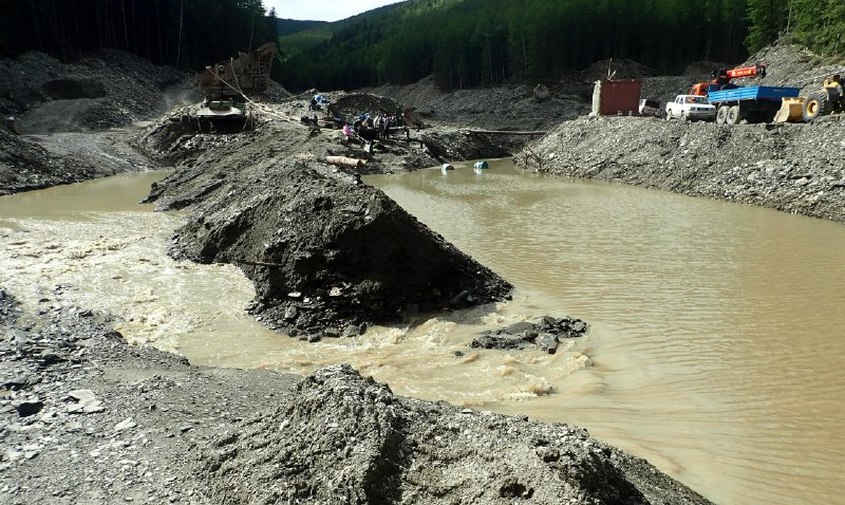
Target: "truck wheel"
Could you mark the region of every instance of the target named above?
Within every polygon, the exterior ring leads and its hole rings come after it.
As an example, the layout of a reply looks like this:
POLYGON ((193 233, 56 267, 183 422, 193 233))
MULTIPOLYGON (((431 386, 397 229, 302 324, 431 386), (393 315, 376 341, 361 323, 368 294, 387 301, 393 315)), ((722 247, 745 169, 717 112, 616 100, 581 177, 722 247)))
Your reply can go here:
POLYGON ((740 113, 739 106, 735 105, 729 108, 726 119, 726 124, 735 125, 739 123, 740 119, 740 113))
POLYGON ((725 106, 720 106, 717 111, 716 122, 718 125, 722 125, 726 124, 729 110, 729 107, 725 106))
POLYGON ((812 93, 805 101, 802 108, 802 115, 805 122, 811 122, 820 116, 823 115, 829 114, 831 109, 829 101, 827 99, 827 93, 812 93))

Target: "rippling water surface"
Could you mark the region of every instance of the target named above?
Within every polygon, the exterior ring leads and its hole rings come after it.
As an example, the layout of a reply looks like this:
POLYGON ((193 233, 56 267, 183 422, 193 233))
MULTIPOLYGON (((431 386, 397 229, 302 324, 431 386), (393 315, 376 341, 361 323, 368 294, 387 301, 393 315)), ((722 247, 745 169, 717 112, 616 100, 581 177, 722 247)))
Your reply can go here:
POLYGON ((136 174, 0 199, 0 282, 30 306, 71 303, 116 313, 118 329, 131 340, 181 352, 197 364, 272 368, 304 374, 327 363, 349 362, 403 394, 583 426, 596 436, 646 458, 719 504, 823 504, 840 502, 845 434, 839 427, 845 415, 845 265, 845 226, 771 211, 616 185, 595 184, 523 174, 508 161, 496 161, 480 175, 467 164, 445 174, 438 170, 367 178, 434 230, 512 282, 516 287, 514 302, 370 331, 365 337, 308 344, 267 331, 242 312, 255 292, 235 266, 176 263, 163 254, 173 229, 182 223, 183 215, 155 213, 135 203, 159 174, 136 174), (546 314, 579 316, 591 324, 589 337, 569 342, 557 355, 469 351, 465 344, 481 329, 546 314))

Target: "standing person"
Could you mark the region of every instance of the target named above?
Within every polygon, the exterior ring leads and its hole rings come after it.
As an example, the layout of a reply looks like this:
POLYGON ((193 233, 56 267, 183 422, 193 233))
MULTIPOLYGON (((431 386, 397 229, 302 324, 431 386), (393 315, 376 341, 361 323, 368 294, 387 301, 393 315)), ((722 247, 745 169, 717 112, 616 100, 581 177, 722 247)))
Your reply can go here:
POLYGON ((354 135, 354 131, 348 122, 344 122, 342 129, 343 138, 341 142, 345 145, 347 145, 354 135))
POLYGON ((383 139, 388 139, 389 135, 391 120, 390 116, 385 115, 382 121, 381 128, 381 135, 383 139))
POLYGON ((382 126, 383 116, 379 113, 375 118, 373 122, 373 126, 377 132, 377 136, 382 139, 382 126))

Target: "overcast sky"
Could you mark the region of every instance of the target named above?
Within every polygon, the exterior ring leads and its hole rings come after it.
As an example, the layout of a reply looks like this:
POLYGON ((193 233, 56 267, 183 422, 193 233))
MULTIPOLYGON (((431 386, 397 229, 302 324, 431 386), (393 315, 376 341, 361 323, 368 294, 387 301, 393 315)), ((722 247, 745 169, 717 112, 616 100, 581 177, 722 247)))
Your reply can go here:
POLYGON ((278 18, 305 20, 338 21, 388 4, 398 3, 400 0, 277 0, 263 0, 263 4, 268 10, 274 7, 278 18))

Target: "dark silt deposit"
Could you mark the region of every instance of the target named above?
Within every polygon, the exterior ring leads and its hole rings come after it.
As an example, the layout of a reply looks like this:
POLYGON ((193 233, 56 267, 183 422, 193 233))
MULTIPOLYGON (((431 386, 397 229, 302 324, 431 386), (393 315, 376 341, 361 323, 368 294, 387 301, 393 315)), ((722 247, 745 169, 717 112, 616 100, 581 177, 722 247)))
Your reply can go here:
MULTIPOLYGON (((314 340, 321 338, 358 335, 370 324, 401 321, 404 314, 457 309, 503 300, 508 297, 512 286, 438 236, 378 190, 361 183, 358 170, 333 167, 325 161, 330 154, 364 159, 362 152, 340 145, 338 132, 327 129, 315 131, 295 122, 280 121, 278 115, 269 117, 255 132, 211 138, 203 135, 173 134, 173 123, 154 127, 138 141, 144 146, 159 145, 161 153, 176 151, 181 163, 173 175, 156 185, 149 199, 165 209, 187 208, 193 212, 187 224, 176 232, 170 255, 203 263, 220 262, 238 264, 255 285, 257 294, 252 310, 256 317, 272 328, 314 340), (203 148, 183 149, 192 140, 207 142, 203 148)), ((426 146, 412 146, 400 139, 385 141, 385 152, 377 152, 367 164, 387 166, 407 156, 426 156, 426 146)))
POLYGON ((471 348, 510 350, 539 349, 552 355, 556 352, 561 339, 581 337, 587 333, 587 324, 581 320, 569 317, 557 318, 550 316, 545 316, 537 321, 523 321, 495 330, 487 330, 481 333, 470 344, 471 348))
POLYGON ((256 191, 241 195, 235 203, 226 199, 210 202, 177 232, 172 251, 174 256, 205 263, 224 262, 239 264, 256 286, 257 298, 253 311, 270 327, 333 336, 356 334, 365 324, 395 320, 399 313, 460 308, 504 299, 511 288, 509 284, 444 241, 376 189, 357 183, 357 179, 342 180, 323 175, 301 163, 294 162, 274 168, 263 182, 255 185, 256 191))
POLYGON ((593 439, 582 429, 562 424, 544 424, 530 420, 398 397, 387 386, 361 376, 345 364, 321 369, 280 398, 272 412, 245 420, 234 431, 227 431, 199 450, 198 469, 213 503, 240 504, 265 503, 415 503, 438 504, 467 503, 508 504, 519 502, 546 504, 602 503, 607 505, 708 504, 705 499, 662 474, 644 460, 626 454, 593 439))

